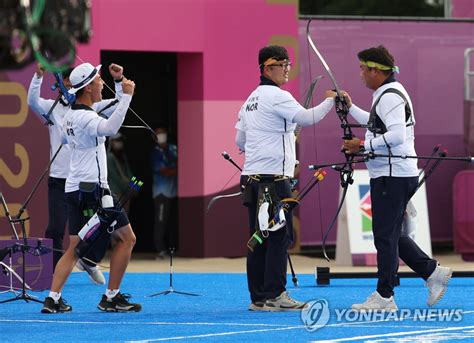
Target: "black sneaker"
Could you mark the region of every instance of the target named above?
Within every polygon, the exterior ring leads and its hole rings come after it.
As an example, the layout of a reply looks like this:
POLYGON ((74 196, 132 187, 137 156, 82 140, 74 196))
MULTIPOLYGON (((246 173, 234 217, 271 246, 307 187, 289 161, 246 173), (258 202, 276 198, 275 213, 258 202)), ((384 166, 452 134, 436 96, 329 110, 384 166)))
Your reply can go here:
POLYGON ((104 293, 98 307, 99 310, 109 312, 139 312, 142 308, 140 304, 134 304, 129 302, 128 299, 132 296, 125 294, 119 293, 114 297, 110 301, 104 293))
POLYGON ((68 305, 67 304, 65 300, 61 297, 58 302, 59 303, 55 303, 53 298, 49 297, 47 297, 44 302, 43 309, 42 307, 41 313, 59 313, 68 312, 72 311, 72 306, 68 305))

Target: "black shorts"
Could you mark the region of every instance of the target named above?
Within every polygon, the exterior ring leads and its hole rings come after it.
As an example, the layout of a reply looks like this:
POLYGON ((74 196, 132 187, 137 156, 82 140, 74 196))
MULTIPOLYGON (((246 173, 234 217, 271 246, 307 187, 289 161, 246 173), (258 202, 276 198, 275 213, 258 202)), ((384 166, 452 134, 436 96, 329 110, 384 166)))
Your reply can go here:
MULTIPOLYGON (((79 197, 80 190, 72 192, 66 193, 67 210, 68 222, 69 235, 77 235, 87 221, 82 212, 79 197)), ((117 224, 114 227, 118 229, 130 223, 127 215, 123 207, 116 220, 117 224)), ((116 204, 117 200, 115 196, 113 196, 114 200, 114 204, 116 204)))

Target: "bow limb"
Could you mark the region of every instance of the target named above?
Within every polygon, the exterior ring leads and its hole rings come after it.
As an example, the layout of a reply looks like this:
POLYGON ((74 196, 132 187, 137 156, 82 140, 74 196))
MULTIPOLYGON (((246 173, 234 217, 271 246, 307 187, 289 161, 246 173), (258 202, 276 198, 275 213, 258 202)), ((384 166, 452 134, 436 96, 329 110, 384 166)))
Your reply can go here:
POLYGON ((210 209, 214 203, 221 199, 226 198, 230 198, 238 196, 242 194, 242 192, 240 191, 235 193, 229 194, 219 195, 212 198, 209 203, 207 207, 207 214, 210 210, 210 209))
MULTIPOLYGON (((308 109, 312 104, 313 94, 314 88, 316 84, 323 76, 318 76, 310 85, 307 94, 307 96, 304 103, 304 107, 308 109)), ((321 237, 323 237, 322 208, 321 207, 321 190, 322 189, 318 188, 318 201, 319 205, 320 231, 321 237)), ((314 124, 313 127, 313 140, 315 156, 315 160, 318 161, 318 157, 316 139, 316 129, 314 124)), ((312 79, 311 63, 310 58, 310 51, 309 46, 307 50, 308 56, 308 68, 309 72, 310 80, 312 79)), ((312 42, 309 31, 311 20, 310 18, 306 27, 306 34, 308 38, 308 44, 312 42)), ((313 120, 314 118, 314 112, 313 114, 313 120)), ((314 42, 313 44, 315 49, 314 42)))
MULTIPOLYGON (((220 199, 224 198, 228 198, 235 197, 241 195, 243 191, 250 181, 250 178, 248 178, 246 183, 245 186, 241 186, 241 191, 235 193, 229 194, 218 195, 212 198, 209 203, 207 208, 207 212, 205 213, 208 213, 213 204, 220 199)), ((224 185, 219 192, 219 193, 223 191, 225 187, 229 184, 232 179, 238 172, 242 172, 242 168, 238 165, 235 162, 228 153, 224 151, 221 155, 228 161, 232 164, 238 169, 224 185)))
MULTIPOLYGON (((311 22, 311 18, 308 22, 306 29, 306 33, 308 44, 316 55, 329 76, 334 86, 335 92, 336 92, 335 103, 336 114, 341 122, 341 127, 343 130, 343 139, 350 140, 354 137, 350 126, 347 120, 347 116, 349 112, 349 109, 335 78, 329 66, 322 55, 317 48, 311 37, 309 27, 311 22)), ((322 239, 322 245, 324 257, 329 261, 325 247, 327 238, 332 228, 336 222, 343 205, 347 192, 348 186, 353 183, 353 178, 352 178, 354 171, 352 164, 354 159, 354 155, 345 153, 346 162, 341 167, 335 168, 340 174, 340 183, 343 190, 341 201, 338 206, 336 214, 322 239)))
MULTIPOLYGON (((303 107, 307 109, 311 106, 315 87, 317 84, 323 77, 324 76, 320 75, 315 78, 315 79, 311 81, 310 85, 308 88, 305 99, 303 103, 303 107)), ((302 127, 302 126, 298 124, 294 132, 296 137, 298 137, 301 131, 302 127)))
POLYGON ((311 22, 311 18, 308 22, 306 31, 308 44, 316 55, 328 74, 334 86, 335 90, 337 94, 336 101, 336 112, 340 119, 342 123, 344 131, 344 136, 349 136, 349 134, 353 137, 351 129, 347 121, 348 108, 341 91, 333 74, 329 66, 322 55, 317 48, 315 44, 310 35, 309 26, 311 22))
POLYGON ((319 75, 312 81, 308 89, 305 100, 303 104, 303 108, 304 106, 307 110, 310 106, 312 101, 314 91, 316 84, 324 77, 321 75, 319 75))
POLYGON ((328 237, 330 232, 334 226, 338 218, 340 212, 344 203, 345 198, 348 190, 349 183, 346 183, 343 187, 343 191, 340 203, 339 204, 336 213, 331 222, 331 223, 323 237, 322 242, 323 257, 329 262, 330 260, 327 254, 326 249, 326 241, 328 237))
POLYGON ((335 88, 336 93, 337 93, 339 97, 341 94, 340 89, 334 76, 329 66, 317 48, 315 44, 310 35, 309 28, 310 22, 311 24, 311 18, 308 22, 307 27, 307 40, 309 44, 309 45, 315 53, 325 69, 329 76, 335 88))
POLYGON ((310 20, 307 27, 307 38, 309 45, 317 56, 323 66, 328 74, 334 86, 337 96, 335 100, 336 104, 336 112, 341 121, 342 127, 344 130, 344 139, 350 139, 354 136, 347 120, 348 108, 340 89, 334 76, 329 66, 317 48, 309 33, 309 28, 310 20))

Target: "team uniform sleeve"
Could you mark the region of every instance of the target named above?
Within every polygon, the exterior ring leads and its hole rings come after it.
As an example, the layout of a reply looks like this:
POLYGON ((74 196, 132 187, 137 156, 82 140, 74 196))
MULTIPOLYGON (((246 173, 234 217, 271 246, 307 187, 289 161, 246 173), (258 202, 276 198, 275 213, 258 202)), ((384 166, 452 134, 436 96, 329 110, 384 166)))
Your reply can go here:
POLYGON ((246 136, 245 132, 238 129, 237 130, 236 136, 235 140, 236 144, 239 148, 241 151, 245 151, 245 148, 246 136))
POLYGON ((243 113, 243 107, 244 109, 243 105, 238 115, 238 120, 235 125, 236 131, 235 143, 239 148, 241 151, 245 151, 246 134, 245 132, 246 128, 245 121, 243 113))
POLYGON ((124 94, 121 99, 118 103, 115 109, 110 118, 106 119, 99 117, 98 118, 102 120, 98 122, 96 132, 97 136, 110 136, 116 134, 120 128, 123 122, 132 98, 132 95, 124 94))
POLYGON ((327 98, 318 105, 312 108, 308 109, 304 109, 300 111, 294 116, 293 121, 295 123, 302 126, 307 126, 315 124, 322 120, 331 109, 334 104, 334 98, 327 98))
POLYGON ((363 125, 367 124, 369 119, 370 113, 366 111, 365 111, 354 104, 352 104, 352 105, 349 109, 349 113, 358 123, 363 125))
POLYGON ((118 104, 118 102, 122 97, 123 95, 122 82, 114 82, 115 86, 115 97, 116 98, 103 100, 94 104, 92 107, 96 112, 108 118, 110 117, 115 110, 118 104))
POLYGON ((51 107, 54 103, 54 100, 48 99, 44 99, 40 97, 40 91, 42 83, 43 78, 38 78, 35 73, 32 79, 28 90, 27 101, 28 104, 31 108, 37 115, 41 119, 43 119, 42 114, 47 114, 51 107))
POLYGON ((302 105, 298 103, 290 93, 282 90, 282 91, 277 93, 274 98, 273 107, 275 111, 281 118, 286 120, 289 122, 294 122, 293 120, 296 114, 305 109, 302 105))
POLYGON ((243 112, 243 108, 242 106, 241 110, 238 115, 238 120, 236 124, 235 123, 235 127, 237 130, 235 140, 236 145, 238 146, 241 151, 245 151, 245 145, 246 137, 245 130, 246 130, 243 112))
POLYGON ((242 107, 238 114, 238 119, 235 125, 235 128, 238 130, 245 131, 246 129, 244 120, 243 109, 243 105, 242 107))

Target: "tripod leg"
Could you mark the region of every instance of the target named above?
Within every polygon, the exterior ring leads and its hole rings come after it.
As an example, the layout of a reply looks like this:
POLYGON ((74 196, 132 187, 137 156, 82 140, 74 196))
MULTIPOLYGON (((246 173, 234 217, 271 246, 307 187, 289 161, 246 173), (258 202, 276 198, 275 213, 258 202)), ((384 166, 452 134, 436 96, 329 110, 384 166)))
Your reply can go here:
POLYGON ((22 261, 22 278, 15 272, 11 269, 14 274, 22 283, 22 289, 21 293, 14 298, 5 300, 0 302, 1 303, 5 303, 14 301, 19 300, 23 300, 27 302, 32 301, 40 303, 43 303, 43 301, 39 300, 32 296, 26 293, 26 288, 32 289, 26 283, 26 250, 28 247, 28 243, 25 226, 25 221, 29 219, 21 219, 19 216, 15 221, 19 222, 21 226, 22 231, 23 239, 22 238, 23 244, 21 245, 22 261))
POLYGON ((158 296, 163 295, 167 295, 173 293, 192 296, 199 296, 198 294, 176 291, 173 288, 172 281, 173 267, 172 269, 173 264, 173 260, 174 248, 170 248, 169 273, 169 287, 167 290, 157 293, 147 296, 150 297, 158 296))
POLYGON ((288 261, 289 263, 292 276, 292 281, 295 287, 298 287, 298 280, 294 270, 291 258, 289 252, 288 255, 288 261))
POLYGON ((182 294, 182 295, 197 296, 201 296, 198 294, 190 293, 178 291, 173 291, 173 293, 182 294))
POLYGON ((16 231, 14 223, 13 225, 13 220, 9 212, 9 210, 5 199, 3 195, 4 194, 0 192, 0 200, 4 209, 5 215, 8 219, 12 230, 13 236, 15 239, 19 239, 18 233, 16 231))
MULTIPOLYGON (((4 271, 4 273, 9 275, 9 287, 7 290, 3 291, 0 292, 0 294, 11 292, 16 294, 20 294, 20 292, 16 291, 13 287, 13 280, 14 270, 11 268, 12 262, 10 257, 10 266, 9 266, 4 263, 0 261, 0 266, 4 271)), ((16 272, 15 275, 16 277, 16 272)))
MULTIPOLYGON (((8 266, 2 262, 0 262, 0 266, 5 269, 10 273, 10 290, 13 290, 12 285, 12 276, 15 276, 19 282, 23 283, 23 279, 14 271, 14 269, 9 266, 8 266)), ((30 286, 25 282, 25 287, 30 290, 32 290, 30 286)))
POLYGON ((164 291, 147 296, 149 297, 153 297, 163 295, 167 295, 171 293, 173 293, 173 291, 171 290, 167 290, 165 291, 164 291))

